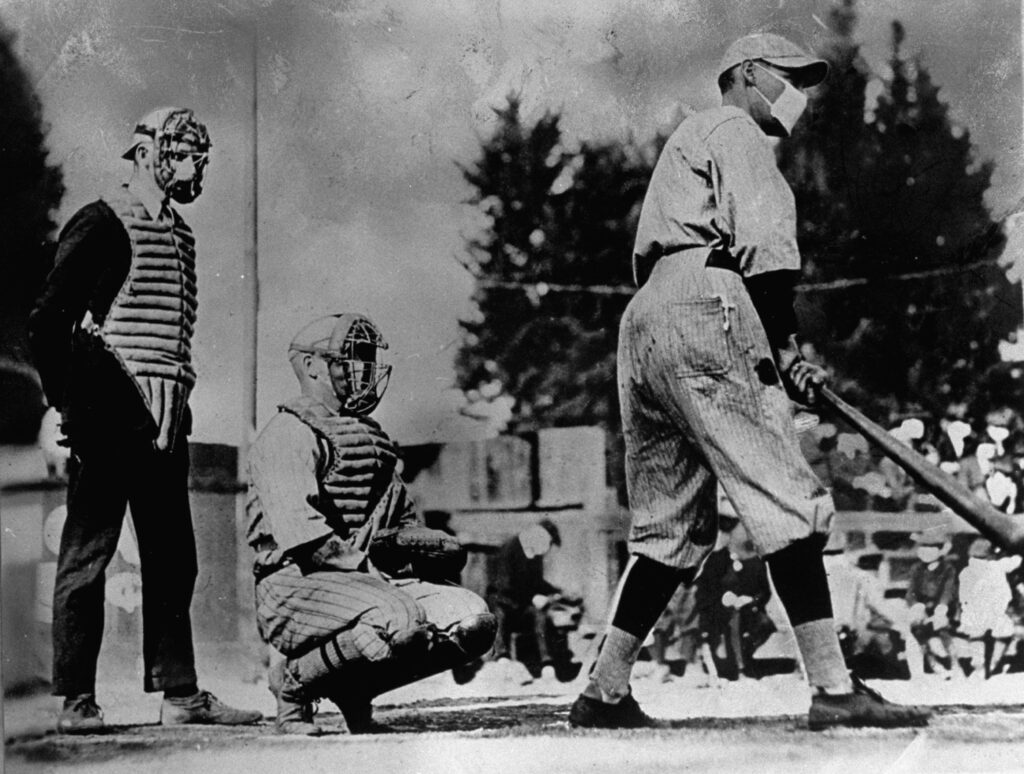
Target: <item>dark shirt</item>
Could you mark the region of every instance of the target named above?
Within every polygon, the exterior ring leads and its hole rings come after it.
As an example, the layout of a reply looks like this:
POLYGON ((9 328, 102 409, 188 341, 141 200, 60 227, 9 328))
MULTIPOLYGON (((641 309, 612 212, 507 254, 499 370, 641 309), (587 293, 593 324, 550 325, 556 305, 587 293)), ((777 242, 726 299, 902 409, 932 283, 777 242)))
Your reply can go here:
POLYGON ((29 338, 34 360, 49 404, 62 412, 62 431, 74 441, 90 438, 102 439, 127 433, 142 432, 155 435, 156 428, 141 393, 114 353, 99 338, 80 329, 80 324, 87 311, 98 324, 102 322, 126 279, 131 266, 132 250, 128 234, 120 220, 110 207, 101 200, 81 208, 69 221, 61 232, 54 267, 29 319, 29 338))
POLYGON ((517 608, 525 607, 531 603, 532 597, 538 594, 549 595, 559 592, 556 587, 544 580, 543 573, 543 556, 527 558, 518 535, 505 542, 494 556, 488 594, 494 601, 517 608))
POLYGON ((958 577, 956 568, 950 560, 944 557, 938 560, 932 568, 920 560, 913 566, 905 599, 908 605, 922 602, 928 615, 932 615, 938 605, 947 605, 950 620, 955 619, 958 611, 958 577))
POLYGON ((762 560, 756 557, 749 557, 741 560, 734 558, 728 548, 713 551, 708 557, 696 583, 697 604, 702 625, 711 636, 723 630, 734 610, 723 605, 722 596, 729 591, 738 596, 748 596, 752 598, 751 602, 739 609, 741 617, 749 617, 761 614, 771 595, 766 566, 762 560))

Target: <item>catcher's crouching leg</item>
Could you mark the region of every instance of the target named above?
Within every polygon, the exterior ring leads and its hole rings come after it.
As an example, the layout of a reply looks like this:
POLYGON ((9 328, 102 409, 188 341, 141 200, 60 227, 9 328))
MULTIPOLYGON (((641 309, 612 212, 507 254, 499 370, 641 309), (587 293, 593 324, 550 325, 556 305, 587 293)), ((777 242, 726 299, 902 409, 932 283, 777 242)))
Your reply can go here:
POLYGON ((319 735, 312 718, 312 703, 327 696, 333 700, 348 685, 355 696, 364 695, 365 673, 374 674, 377 667, 392 663, 419 662, 426 657, 433 633, 431 626, 418 624, 387 634, 365 624, 356 624, 302 655, 282 662, 271 670, 270 688, 277 701, 276 727, 281 733, 319 735))
POLYGON ((372 719, 372 699, 387 692, 461 665, 485 654, 492 646, 497 628, 497 618, 489 612, 472 614, 443 630, 433 628, 425 651, 404 652, 391 659, 376 662, 363 673, 365 678, 360 685, 339 685, 338 691, 328 697, 340 708, 351 733, 367 733, 382 730, 372 719))

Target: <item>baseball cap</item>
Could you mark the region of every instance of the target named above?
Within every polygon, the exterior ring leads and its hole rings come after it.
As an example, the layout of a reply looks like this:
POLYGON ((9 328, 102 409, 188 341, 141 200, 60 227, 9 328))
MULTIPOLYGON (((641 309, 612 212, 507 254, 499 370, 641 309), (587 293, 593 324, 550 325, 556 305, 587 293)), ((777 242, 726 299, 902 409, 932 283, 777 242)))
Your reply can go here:
MULTIPOLYGON (((126 160, 132 160, 137 146, 143 142, 153 142, 159 133, 167 131, 168 120, 173 116, 184 116, 186 120, 192 122, 191 128, 199 128, 202 134, 206 136, 206 129, 197 122, 192 109, 173 106, 167 106, 154 109, 139 119, 135 126, 129 145, 121 157, 126 160)), ((203 138, 205 146, 209 146, 209 136, 203 138)))
POLYGON ((918 546, 944 546, 949 539, 949 535, 947 531, 944 527, 931 527, 913 534, 912 537, 918 546))
POLYGON ((823 81, 829 72, 829 64, 824 60, 810 55, 790 40, 773 33, 755 33, 738 39, 727 48, 718 68, 718 76, 746 60, 760 60, 793 73, 795 82, 802 87, 811 87, 823 81))
POLYGON ((547 531, 551 537, 551 541, 554 546, 561 546, 561 538, 559 528, 549 519, 545 518, 538 522, 538 525, 547 531))
MULTIPOLYGON (((379 331, 371 320, 365 315, 357 313, 340 313, 319 318, 308 324, 297 333, 289 344, 289 352, 339 352, 345 340, 358 329, 362 332, 367 326, 375 332, 379 331)), ((387 345, 378 333, 373 342, 379 348, 386 349, 387 345)))

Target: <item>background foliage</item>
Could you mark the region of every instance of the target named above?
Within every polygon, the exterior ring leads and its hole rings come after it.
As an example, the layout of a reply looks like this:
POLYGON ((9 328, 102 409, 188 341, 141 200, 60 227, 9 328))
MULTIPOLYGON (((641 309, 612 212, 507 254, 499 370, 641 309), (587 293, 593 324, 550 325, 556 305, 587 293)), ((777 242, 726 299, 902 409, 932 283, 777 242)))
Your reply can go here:
MULTIPOLYGON (((1004 242, 1001 226, 983 203, 994 165, 976 157, 968 129, 952 123, 922 55, 906 55, 902 25, 893 23, 887 72, 871 74, 853 38, 856 20, 854 0, 841 0, 829 14, 830 41, 822 53, 833 67, 793 138, 779 145, 779 165, 796 194, 805 276, 797 302, 803 337, 835 373, 837 387, 882 422, 906 413, 965 413, 979 418, 994 404, 1014 399, 1020 389, 999 376, 997 344, 1021 324, 1020 290, 1011 285, 995 261, 1004 242)), ((548 112, 534 123, 525 123, 514 94, 498 113, 498 129, 482 142, 480 157, 462 171, 472 191, 469 201, 486 215, 488 226, 467 240, 466 266, 476 278, 475 315, 461 322, 463 335, 456 363, 458 384, 473 401, 505 396, 514 402, 509 430, 520 432, 551 426, 598 423, 610 432, 613 478, 621 484, 621 441, 615 382, 617 324, 629 297, 631 248, 643 195, 664 137, 566 146, 556 113, 548 112)))

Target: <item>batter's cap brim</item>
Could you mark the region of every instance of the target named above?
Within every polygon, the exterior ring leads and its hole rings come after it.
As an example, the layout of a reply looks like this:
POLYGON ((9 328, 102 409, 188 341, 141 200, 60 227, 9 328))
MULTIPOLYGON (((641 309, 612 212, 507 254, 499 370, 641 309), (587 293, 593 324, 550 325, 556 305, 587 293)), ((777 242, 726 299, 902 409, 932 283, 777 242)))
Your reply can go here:
POLYGON ((763 61, 790 73, 795 85, 801 88, 809 88, 817 85, 824 81, 829 72, 829 64, 824 60, 798 56, 784 56, 782 57, 766 57, 763 61))

